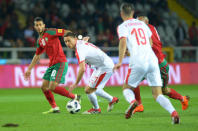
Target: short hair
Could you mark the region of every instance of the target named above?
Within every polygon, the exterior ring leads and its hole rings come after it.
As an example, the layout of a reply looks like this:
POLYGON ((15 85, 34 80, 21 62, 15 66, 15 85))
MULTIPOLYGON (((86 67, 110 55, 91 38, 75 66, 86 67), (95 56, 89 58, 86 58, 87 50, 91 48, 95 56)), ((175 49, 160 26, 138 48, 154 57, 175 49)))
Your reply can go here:
POLYGON ((131 15, 132 11, 135 11, 134 5, 130 3, 122 3, 120 8, 120 12, 121 11, 127 16, 131 15))
POLYGON ((66 33, 63 37, 70 37, 77 38, 77 34, 76 34, 72 32, 70 32, 66 33))
POLYGON ((140 17, 147 17, 146 13, 140 12, 142 13, 139 13, 135 16, 140 17))
POLYGON ((137 19, 139 17, 143 17, 148 20, 149 20, 146 14, 145 13, 141 13, 137 15, 137 19))
POLYGON ((40 21, 44 22, 42 18, 40 17, 36 17, 35 19, 34 17, 34 22, 40 21))

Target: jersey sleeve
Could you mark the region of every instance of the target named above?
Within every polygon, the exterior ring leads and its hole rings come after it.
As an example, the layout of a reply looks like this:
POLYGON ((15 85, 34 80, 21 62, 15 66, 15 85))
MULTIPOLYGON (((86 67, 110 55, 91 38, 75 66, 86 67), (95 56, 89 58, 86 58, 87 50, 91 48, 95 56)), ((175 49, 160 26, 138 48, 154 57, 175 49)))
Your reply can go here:
POLYGON ((40 47, 39 46, 36 50, 36 55, 39 55, 43 53, 44 52, 44 48, 40 47))
POLYGON ((117 32, 119 40, 122 38, 127 38, 128 34, 128 32, 127 28, 123 25, 119 25, 117 28, 117 32))
POLYGON ((46 32, 47 33, 53 36, 64 36, 64 29, 58 29, 52 28, 48 28, 46 32))
POLYGON ((160 42, 160 38, 158 33, 155 27, 153 28, 158 39, 160 42))
MULTIPOLYGON (((39 40, 37 40, 37 44, 36 55, 39 55, 43 53, 44 51, 45 44, 40 44, 41 41, 39 40)), ((44 43, 45 43, 45 42, 44 41, 44 43)))
POLYGON ((149 37, 150 39, 152 35, 152 33, 149 27, 145 24, 146 32, 149 37))
POLYGON ((78 60, 79 65, 81 62, 85 61, 85 51, 83 47, 78 45, 76 47, 76 53, 75 51, 76 57, 78 60))

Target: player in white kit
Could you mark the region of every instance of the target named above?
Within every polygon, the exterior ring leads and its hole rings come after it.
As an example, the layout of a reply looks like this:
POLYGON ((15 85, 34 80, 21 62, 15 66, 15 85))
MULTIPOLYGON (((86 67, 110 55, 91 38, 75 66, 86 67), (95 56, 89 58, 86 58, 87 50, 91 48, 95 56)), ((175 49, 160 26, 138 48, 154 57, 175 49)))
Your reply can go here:
POLYGON ((84 112, 84 114, 96 114, 101 113, 101 109, 99 107, 97 99, 97 96, 100 96, 108 100, 109 102, 108 106, 107 111, 111 111, 113 109, 113 105, 119 101, 118 97, 114 97, 109 94, 103 90, 104 87, 107 82, 113 73, 113 70, 114 64, 111 58, 104 53, 104 52, 94 45, 86 41, 80 40, 78 40, 75 34, 71 32, 67 33, 64 37, 64 41, 67 46, 72 49, 75 49, 76 56, 78 60, 79 64, 79 70, 76 82, 72 85, 70 87, 70 91, 77 87, 78 84, 82 78, 83 75, 85 71, 85 64, 89 65, 92 68, 94 68, 94 70, 89 81, 89 83, 85 90, 86 93, 93 106, 94 107, 89 110, 84 112))
POLYGON ((123 59, 125 54, 126 49, 127 47, 130 54, 129 68, 127 76, 125 82, 123 86, 123 96, 124 94, 126 100, 130 103, 130 105, 126 111, 125 115, 126 119, 130 118, 132 114, 133 111, 137 105, 137 101, 135 99, 133 90, 137 87, 144 77, 145 78, 146 78, 148 82, 149 86, 151 86, 154 99, 165 109, 170 113, 174 124, 178 124, 179 122, 179 118, 178 114, 175 109, 167 98, 162 95, 162 89, 161 91, 162 82, 161 80, 159 67, 157 58, 152 50, 151 46, 152 44, 151 36, 152 34, 150 30, 144 22, 138 20, 133 18, 134 10, 134 8, 132 4, 128 3, 123 3, 121 6, 121 16, 124 22, 118 26, 117 33, 118 31, 119 41, 119 63, 115 65, 114 69, 116 69, 120 68, 123 59))

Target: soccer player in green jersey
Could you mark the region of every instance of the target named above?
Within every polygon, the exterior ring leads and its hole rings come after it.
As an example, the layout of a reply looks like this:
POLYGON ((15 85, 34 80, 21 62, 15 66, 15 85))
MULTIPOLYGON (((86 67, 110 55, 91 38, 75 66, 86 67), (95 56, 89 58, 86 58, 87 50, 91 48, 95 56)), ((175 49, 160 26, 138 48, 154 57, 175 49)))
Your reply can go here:
POLYGON ((60 87, 59 84, 65 82, 65 76, 67 72, 68 68, 68 65, 67 60, 62 48, 59 38, 59 36, 63 36, 65 33, 69 32, 68 30, 60 29, 51 29, 45 28, 45 25, 43 19, 37 16, 34 20, 34 27, 37 32, 38 32, 39 36, 38 40, 37 41, 37 49, 35 54, 30 65, 28 66, 28 70, 26 71, 24 76, 26 80, 30 79, 31 71, 32 69, 39 60, 42 53, 46 52, 46 53, 50 60, 49 66, 45 73, 43 77, 43 82, 41 88, 45 96, 52 108, 48 111, 47 112, 43 112, 44 114, 49 113, 59 113, 60 111, 59 107, 57 106, 53 95, 52 92, 67 97, 67 98, 80 100, 80 96, 79 95, 75 95, 66 90, 64 87, 60 87))

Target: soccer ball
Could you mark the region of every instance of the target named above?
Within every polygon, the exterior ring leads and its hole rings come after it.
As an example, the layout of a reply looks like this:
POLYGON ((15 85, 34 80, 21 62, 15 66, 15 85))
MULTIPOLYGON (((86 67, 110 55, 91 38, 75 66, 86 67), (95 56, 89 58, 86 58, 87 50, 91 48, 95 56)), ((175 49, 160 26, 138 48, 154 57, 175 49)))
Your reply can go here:
POLYGON ((74 114, 80 111, 81 107, 80 103, 78 102, 80 101, 75 100, 71 100, 67 103, 66 107, 67 111, 72 114, 74 114))

